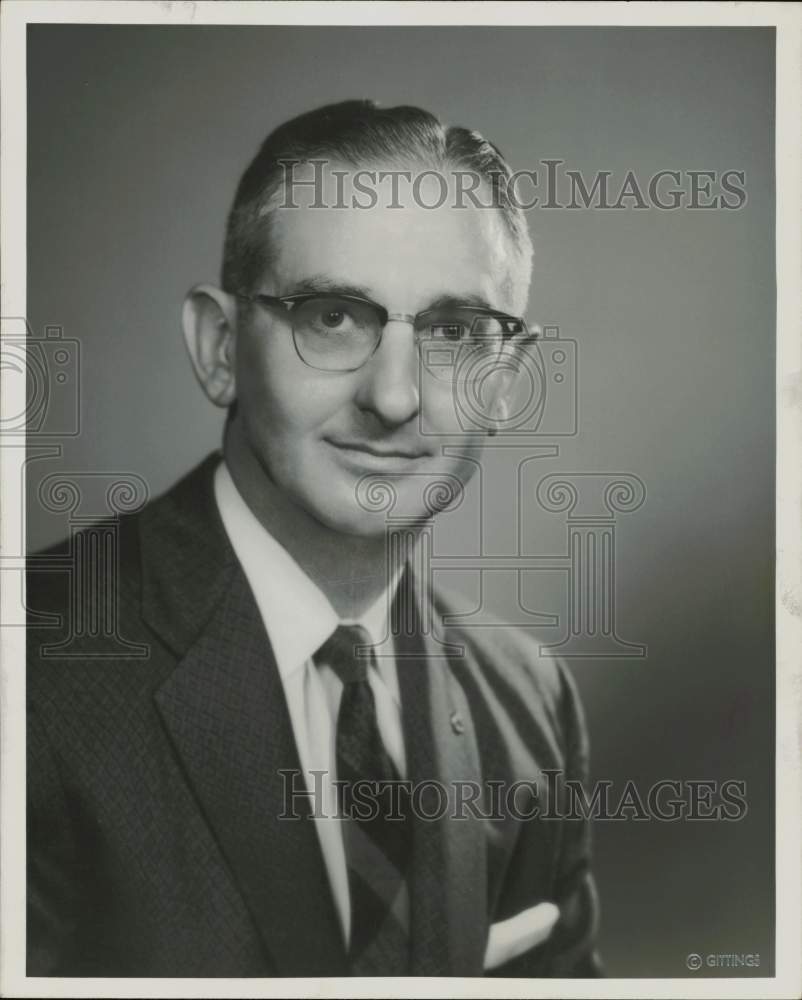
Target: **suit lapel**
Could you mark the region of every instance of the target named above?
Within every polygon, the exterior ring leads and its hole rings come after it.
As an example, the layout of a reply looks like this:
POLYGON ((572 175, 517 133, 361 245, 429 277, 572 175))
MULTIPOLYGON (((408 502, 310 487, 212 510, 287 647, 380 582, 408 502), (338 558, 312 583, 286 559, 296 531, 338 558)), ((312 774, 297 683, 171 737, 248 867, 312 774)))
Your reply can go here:
POLYGON ((147 570, 143 595, 145 616, 178 654, 178 664, 155 695, 156 704, 187 777, 263 939, 279 976, 325 976, 347 974, 344 946, 320 848, 306 796, 290 797, 292 787, 303 789, 299 759, 279 673, 255 600, 228 544, 213 499, 212 478, 215 462, 209 463, 155 505, 149 520, 142 527, 142 542, 147 570))
MULTIPOLYGON (((486 845, 481 819, 453 819, 456 781, 481 782, 481 773, 475 733, 469 707, 451 673, 442 649, 422 632, 417 598, 409 595, 413 577, 408 571, 396 598, 396 609, 401 599, 414 609, 414 628, 395 637, 408 775, 414 789, 435 782, 441 789, 448 807, 430 784, 431 794, 413 800, 425 814, 439 817, 434 819, 418 818, 414 824, 413 862, 411 891, 412 971, 414 975, 445 976, 480 976, 487 937, 486 845)), ((396 621, 404 620, 400 613, 393 614, 396 621)))
MULTIPOLYGON (((560 824, 544 817, 555 804, 544 770, 564 768, 563 758, 555 737, 555 721, 548 716, 544 699, 530 689, 516 684, 515 676, 498 669, 507 658, 514 660, 524 657, 526 652, 474 633, 472 645, 466 645, 462 656, 451 661, 452 683, 462 698, 477 737, 483 785, 487 791, 494 784, 499 794, 483 799, 483 808, 494 816, 482 821, 487 844, 487 910, 489 922, 513 915, 508 900, 521 897, 521 886, 514 878, 525 851, 532 876, 524 891, 532 898, 549 898, 559 847, 560 824), (536 802, 529 797, 529 788, 536 786, 536 802)), ((451 606, 444 594, 438 595, 438 615, 447 618, 459 610, 459 602, 451 606)))
MULTIPOLYGON (((435 780, 446 790, 450 809, 442 820, 416 822, 412 894, 413 970, 416 975, 481 976, 490 922, 514 915, 520 905, 507 912, 505 885, 513 888, 513 903, 549 898, 558 844, 555 840, 559 824, 538 818, 516 819, 504 797, 517 781, 537 783, 539 805, 550 802, 542 769, 562 767, 562 758, 552 736, 553 726, 539 700, 527 698, 527 719, 516 720, 513 697, 507 705, 504 685, 492 686, 476 659, 476 651, 466 645, 458 656, 453 643, 442 645, 421 629, 420 616, 416 609, 412 631, 397 636, 398 668, 409 776, 414 784, 435 780), (484 793, 477 807, 484 815, 493 808, 495 818, 477 818, 466 808, 454 811, 457 781, 477 783, 484 793), (517 850, 528 849, 532 883, 522 888, 507 880, 517 850), (493 806, 485 794, 489 780, 498 782, 504 795, 493 806)), ((420 608, 421 595, 410 598, 408 589, 404 607, 420 608)), ((398 591, 397 603, 404 587, 416 587, 409 572, 398 591)), ((498 651, 487 650, 485 656, 499 656, 498 651)), ((395 614, 396 622, 404 620, 402 613, 395 614)), ((524 798, 519 807, 531 808, 524 798)))

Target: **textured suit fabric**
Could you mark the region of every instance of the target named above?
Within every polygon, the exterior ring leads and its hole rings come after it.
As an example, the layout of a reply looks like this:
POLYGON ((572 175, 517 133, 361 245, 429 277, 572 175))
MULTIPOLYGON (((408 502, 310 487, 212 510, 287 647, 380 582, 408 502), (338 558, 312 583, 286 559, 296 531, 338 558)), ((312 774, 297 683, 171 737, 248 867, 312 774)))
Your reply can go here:
MULTIPOLYGON (((169 492, 120 524, 119 570, 108 584, 117 598, 117 636, 78 634, 70 622, 71 571, 29 567, 28 730, 28 974, 46 976, 347 976, 347 957, 307 797, 287 795, 300 766, 278 671, 255 601, 227 539, 214 502, 211 478, 219 456, 212 456, 169 492), (146 646, 147 656, 126 655, 118 637, 146 646)), ((552 770, 559 797, 566 779, 586 779, 587 734, 574 683, 558 660, 540 658, 533 639, 511 628, 472 630, 441 626, 437 635, 448 644, 449 655, 418 627, 395 640, 409 781, 441 783, 453 808, 466 783, 531 781, 552 770)), ((545 900, 557 902, 562 916, 550 940, 493 972, 511 976, 591 976, 601 974, 595 947, 597 904, 589 863, 589 829, 585 820, 517 818, 508 811, 493 818, 449 819, 448 813, 414 824, 410 885, 412 974, 480 976, 489 925, 545 900)), ((434 618, 462 609, 438 593, 434 618)))

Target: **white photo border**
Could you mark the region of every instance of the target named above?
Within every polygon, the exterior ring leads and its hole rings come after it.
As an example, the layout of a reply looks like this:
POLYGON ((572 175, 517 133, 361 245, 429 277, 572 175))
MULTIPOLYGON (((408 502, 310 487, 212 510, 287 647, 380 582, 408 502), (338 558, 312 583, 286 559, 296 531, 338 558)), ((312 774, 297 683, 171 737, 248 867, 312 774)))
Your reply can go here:
MULTIPOLYGON (((179 25, 365 25, 776 26, 777 465, 776 576, 776 962, 774 978, 544 980, 408 979, 186 979, 28 978, 25 973, 25 657, 22 596, 18 588, 0 587, 1 647, 0 672, 0 876, 0 995, 18 997, 266 997, 270 996, 397 997, 421 995, 435 997, 785 997, 802 995, 802 965, 800 960, 802 864, 800 855, 802 700, 802 360, 800 277, 802 273, 802 158, 799 127, 802 86, 802 6, 792 3, 659 3, 267 2, 225 3, 184 0, 167 3, 109 0, 5 0, 0 13, 2 220, 2 317, 26 316, 26 26, 35 23, 87 23, 179 25)), ((0 448, 0 552, 24 554, 23 486, 20 480, 25 451, 23 444, 0 448)), ((25 375, 3 366, 0 400, 3 415, 25 411, 25 375)))

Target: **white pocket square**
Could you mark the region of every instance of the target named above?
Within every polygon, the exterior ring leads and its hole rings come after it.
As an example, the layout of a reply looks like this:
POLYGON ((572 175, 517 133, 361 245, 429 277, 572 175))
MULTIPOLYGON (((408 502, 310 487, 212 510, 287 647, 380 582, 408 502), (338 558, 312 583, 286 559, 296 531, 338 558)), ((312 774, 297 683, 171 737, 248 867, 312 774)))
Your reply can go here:
POLYGON ((484 959, 484 970, 492 970, 547 940, 560 915, 559 908, 552 902, 543 902, 523 911, 511 918, 493 924, 490 928, 487 947, 484 959))

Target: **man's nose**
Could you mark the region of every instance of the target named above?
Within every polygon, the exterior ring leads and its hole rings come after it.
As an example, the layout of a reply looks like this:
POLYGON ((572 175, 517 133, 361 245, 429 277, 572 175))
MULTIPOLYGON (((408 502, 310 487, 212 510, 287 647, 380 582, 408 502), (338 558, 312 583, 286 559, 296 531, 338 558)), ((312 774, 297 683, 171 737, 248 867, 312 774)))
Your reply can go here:
POLYGON ((384 423, 390 426, 399 426, 414 418, 419 413, 419 376, 418 351, 412 324, 406 320, 392 319, 386 323, 379 347, 364 367, 356 401, 360 408, 370 410, 384 423))

